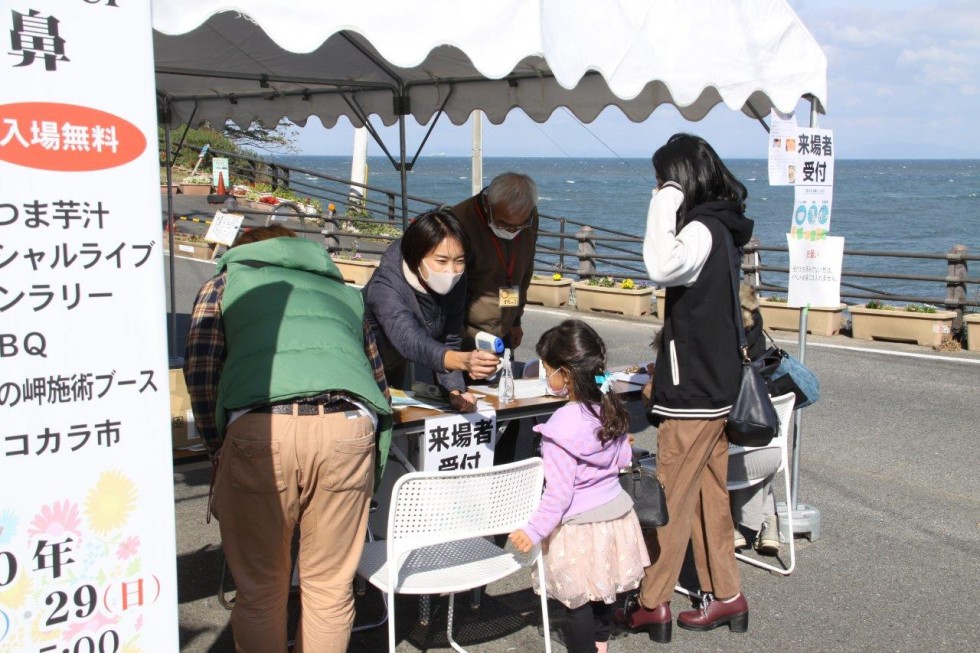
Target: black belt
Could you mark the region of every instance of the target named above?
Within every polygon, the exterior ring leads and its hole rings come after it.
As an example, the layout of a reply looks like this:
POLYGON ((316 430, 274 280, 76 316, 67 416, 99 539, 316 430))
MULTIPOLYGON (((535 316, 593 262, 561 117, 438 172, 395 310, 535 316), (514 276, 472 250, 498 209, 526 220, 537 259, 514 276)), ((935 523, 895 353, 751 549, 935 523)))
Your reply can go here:
POLYGON ((252 413, 271 414, 292 415, 295 407, 296 414, 304 416, 341 412, 361 409, 357 405, 343 397, 334 396, 327 401, 320 400, 314 398, 292 402, 284 402, 257 407, 252 409, 252 413))

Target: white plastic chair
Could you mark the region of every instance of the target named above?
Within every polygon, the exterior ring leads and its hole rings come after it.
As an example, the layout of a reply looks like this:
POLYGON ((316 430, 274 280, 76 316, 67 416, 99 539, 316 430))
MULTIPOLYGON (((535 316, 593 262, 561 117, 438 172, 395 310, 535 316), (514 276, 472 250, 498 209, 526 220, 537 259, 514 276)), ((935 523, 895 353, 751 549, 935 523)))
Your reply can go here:
POLYGON ((449 594, 447 636, 452 649, 465 653, 452 636, 454 594, 493 582, 533 564, 537 565, 545 645, 545 650, 550 653, 551 649, 544 567, 539 545, 526 556, 506 551, 485 538, 490 535, 510 532, 524 525, 540 501, 544 478, 541 458, 533 458, 492 468, 452 472, 412 472, 400 477, 393 487, 386 540, 367 543, 356 573, 386 593, 389 612, 388 627, 389 652, 395 652, 395 594, 449 594))
MULTIPOLYGON (((765 447, 742 447, 729 444, 729 478, 727 486, 729 490, 738 490, 761 484, 770 476, 782 471, 787 501, 791 495, 789 472, 789 428, 795 401, 794 393, 788 393, 771 399, 779 419, 779 434, 765 447), (754 456, 758 452, 764 452, 768 450, 778 454, 778 459, 774 457, 754 456), (751 457, 755 458, 764 464, 756 464, 751 457)), ((752 565, 783 575, 789 575, 795 568, 795 547, 793 533, 792 510, 787 510, 787 528, 790 557, 789 567, 781 568, 752 557, 736 552, 736 558, 752 565)))

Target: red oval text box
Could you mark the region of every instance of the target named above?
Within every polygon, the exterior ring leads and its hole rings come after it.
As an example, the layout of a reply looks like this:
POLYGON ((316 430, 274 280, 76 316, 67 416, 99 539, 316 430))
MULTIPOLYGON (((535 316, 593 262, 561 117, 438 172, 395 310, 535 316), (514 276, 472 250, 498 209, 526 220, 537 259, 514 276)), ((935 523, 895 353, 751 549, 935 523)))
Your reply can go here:
POLYGON ((30 102, 0 105, 0 144, 0 159, 21 166, 50 171, 93 171, 117 167, 136 159, 146 148, 146 138, 136 126, 120 117, 94 108, 62 103, 30 102), (41 129, 44 122, 56 125, 58 148, 46 148, 40 143, 33 142, 32 124, 41 129), (104 144, 100 151, 93 141, 93 128, 113 129, 115 146, 104 144), (85 128, 84 137, 79 136, 79 128, 85 128), (80 145, 83 140, 87 146, 87 150, 80 145))

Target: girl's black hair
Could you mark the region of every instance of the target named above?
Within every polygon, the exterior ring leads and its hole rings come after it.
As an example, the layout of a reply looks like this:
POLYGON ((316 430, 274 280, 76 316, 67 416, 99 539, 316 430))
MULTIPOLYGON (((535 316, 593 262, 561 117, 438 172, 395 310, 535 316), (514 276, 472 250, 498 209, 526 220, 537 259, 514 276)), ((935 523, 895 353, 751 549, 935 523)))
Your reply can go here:
POLYGON ((683 226, 683 216, 690 210, 706 202, 722 200, 736 202, 744 209, 748 194, 745 186, 731 173, 711 146, 702 138, 688 133, 679 133, 670 137, 667 142, 656 151, 651 159, 659 182, 675 181, 681 188, 686 199, 678 211, 678 230, 683 226))
POLYGON ((423 213, 416 217, 405 230, 401 242, 401 252, 404 261, 413 272, 418 270, 424 257, 441 243, 447 237, 457 240, 463 248, 464 254, 469 254, 469 242, 466 234, 461 224, 456 216, 447 210, 438 209, 423 213))
POLYGON ((596 434, 601 442, 605 443, 627 432, 629 427, 628 411, 622 400, 613 392, 602 393, 595 377, 605 373, 606 363, 606 348, 601 338, 591 326, 579 320, 567 320, 543 333, 536 346, 537 355, 552 368, 563 368, 571 378, 576 397, 601 422, 596 434), (600 407, 600 413, 594 411, 597 403, 600 407))

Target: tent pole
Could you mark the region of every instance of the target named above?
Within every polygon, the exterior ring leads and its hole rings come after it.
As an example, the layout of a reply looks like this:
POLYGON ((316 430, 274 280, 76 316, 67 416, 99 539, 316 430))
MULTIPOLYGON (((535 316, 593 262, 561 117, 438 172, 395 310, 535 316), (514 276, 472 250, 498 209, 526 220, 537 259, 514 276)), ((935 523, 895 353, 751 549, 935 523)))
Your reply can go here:
POLYGON ((406 132, 405 115, 403 112, 399 117, 400 164, 399 167, 401 187, 402 211, 402 222, 403 230, 408 228, 407 186, 406 145, 406 132))
MULTIPOLYGON (((792 469, 790 496, 786 498, 786 504, 777 503, 777 513, 780 517, 780 526, 783 522, 782 519, 784 511, 792 511, 793 533, 783 533, 781 525, 780 530, 781 539, 791 538, 797 533, 806 533, 811 542, 819 539, 821 520, 821 514, 817 507, 799 502, 799 467, 802 444, 802 409, 794 410, 793 444, 791 465, 792 469)), ((809 304, 800 311, 798 347, 798 359, 801 364, 805 364, 806 354, 807 328, 809 304)), ((818 107, 816 99, 810 97, 810 128, 818 127, 818 107)))
MULTIPOLYGON (((177 326, 176 322, 175 261, 175 244, 174 239, 175 221, 173 205, 172 166, 171 152, 172 135, 169 117, 169 111, 164 111, 168 118, 164 124, 166 156, 167 194, 167 228, 169 244, 170 302, 170 313, 169 317, 170 327, 169 349, 168 356, 171 367, 177 362, 176 351, 177 326)), ((169 97, 165 101, 169 106, 169 97)))

